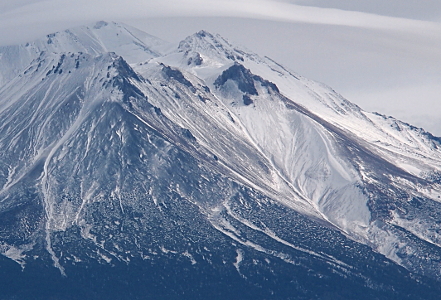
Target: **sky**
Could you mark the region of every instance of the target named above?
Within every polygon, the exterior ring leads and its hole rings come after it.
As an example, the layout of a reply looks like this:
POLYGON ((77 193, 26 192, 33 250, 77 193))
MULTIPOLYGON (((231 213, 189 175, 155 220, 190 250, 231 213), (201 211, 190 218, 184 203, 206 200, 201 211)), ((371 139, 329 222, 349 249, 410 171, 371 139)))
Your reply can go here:
POLYGON ((202 29, 220 34, 235 44, 239 44, 261 55, 269 56, 300 75, 325 83, 348 99, 368 111, 374 111, 393 116, 418 127, 422 127, 436 135, 441 137, 441 0, 435 0, 233 0, 25 0, 0 0, 0 45, 15 44, 35 39, 49 33, 100 20, 122 22, 171 42, 176 42, 202 29))

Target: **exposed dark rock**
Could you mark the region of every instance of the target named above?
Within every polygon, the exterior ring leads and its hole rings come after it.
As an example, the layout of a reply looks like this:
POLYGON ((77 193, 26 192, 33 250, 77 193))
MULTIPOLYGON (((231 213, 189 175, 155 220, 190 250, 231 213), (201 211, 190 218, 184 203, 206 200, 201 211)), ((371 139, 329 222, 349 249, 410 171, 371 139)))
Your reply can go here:
POLYGON ((243 97, 243 103, 248 106, 249 105, 254 103, 253 101, 248 95, 244 94, 243 97))
POLYGON ((236 63, 226 70, 215 80, 214 85, 218 88, 223 85, 224 85, 227 80, 231 80, 237 83, 239 90, 247 94, 252 95, 259 95, 255 86, 255 82, 259 82, 263 86, 275 92, 279 93, 278 87, 273 83, 258 76, 253 74, 241 64, 236 63))

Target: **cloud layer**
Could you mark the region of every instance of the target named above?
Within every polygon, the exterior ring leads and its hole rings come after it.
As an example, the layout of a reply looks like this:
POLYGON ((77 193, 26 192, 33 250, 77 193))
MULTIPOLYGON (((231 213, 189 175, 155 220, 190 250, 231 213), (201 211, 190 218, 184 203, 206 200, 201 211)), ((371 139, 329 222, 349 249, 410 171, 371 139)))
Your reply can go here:
POLYGON ((297 5, 292 3, 273 0, 152 0, 145 1, 131 0, 47 0, 18 0, 0 5, 0 28, 6 28, 21 27, 25 25, 67 22, 76 22, 93 21, 99 19, 122 19, 173 16, 224 16, 247 18, 266 19, 287 22, 297 22, 357 27, 384 30, 391 30, 436 36, 441 36, 441 27, 439 23, 384 16, 368 13, 329 8, 297 5))
MULTIPOLYGON (((99 20, 121 21, 134 25, 150 24, 139 28, 161 37, 182 38, 200 29, 206 29, 220 33, 262 54, 270 56, 305 76, 327 83, 356 103, 369 110, 376 110, 397 116, 418 126, 424 126, 441 136, 441 129, 435 120, 441 119, 441 87, 438 83, 441 78, 441 16, 437 19, 432 16, 429 21, 416 20, 410 11, 389 16, 382 12, 394 10, 393 4, 382 4, 383 0, 354 0, 349 3, 345 0, 150 0, 16 0, 0 2, 0 45, 12 44, 29 41, 45 34, 99 20), (152 23, 158 30, 152 32, 152 23)), ((436 7, 440 0, 428 0, 424 2, 413 0, 389 0, 402 7, 409 3, 413 10, 423 5, 426 12, 430 11, 430 6, 436 7)))

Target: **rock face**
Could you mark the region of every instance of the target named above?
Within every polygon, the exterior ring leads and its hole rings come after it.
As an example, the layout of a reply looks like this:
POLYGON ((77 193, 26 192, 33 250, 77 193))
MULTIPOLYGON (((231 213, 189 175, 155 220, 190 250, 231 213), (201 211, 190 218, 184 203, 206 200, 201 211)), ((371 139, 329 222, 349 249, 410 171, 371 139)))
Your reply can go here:
POLYGON ((367 112, 343 98, 330 88, 292 73, 271 60, 232 45, 221 37, 202 31, 183 40, 175 50, 163 54, 160 40, 122 24, 99 22, 94 25, 71 29, 22 45, 0 48, 0 253, 0 299, 253 299, 436 299, 440 293, 441 227, 440 181, 441 163, 440 138, 390 117, 367 112))

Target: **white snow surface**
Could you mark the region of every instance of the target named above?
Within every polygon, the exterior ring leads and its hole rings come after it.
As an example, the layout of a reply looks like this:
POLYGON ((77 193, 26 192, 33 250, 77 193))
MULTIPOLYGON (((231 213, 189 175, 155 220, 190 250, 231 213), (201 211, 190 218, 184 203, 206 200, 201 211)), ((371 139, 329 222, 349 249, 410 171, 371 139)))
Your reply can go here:
MULTIPOLYGON (((369 197, 363 190, 364 183, 375 183, 376 179, 357 161, 348 160, 340 151, 339 140, 321 124, 309 116, 287 108, 284 101, 272 94, 264 87, 257 84, 258 96, 251 96, 253 105, 245 105, 240 101, 243 94, 232 81, 227 81, 224 91, 218 91, 213 84, 223 71, 238 63, 257 75, 277 85, 280 94, 342 131, 353 140, 406 174, 422 179, 441 170, 441 153, 439 140, 429 133, 393 118, 374 113, 367 112, 344 98, 326 85, 307 79, 288 70, 267 57, 263 58, 245 49, 233 45, 220 36, 201 31, 183 40, 177 49, 167 55, 153 59, 150 64, 139 67, 138 72, 148 75, 158 62, 184 71, 185 77, 191 81, 207 85, 216 95, 214 111, 210 105, 204 105, 200 110, 221 124, 230 124, 228 130, 238 133, 265 157, 270 170, 267 182, 272 182, 271 189, 283 191, 286 205, 299 209, 298 203, 307 202, 312 210, 354 239, 373 246, 376 250, 399 263, 400 259, 396 255, 396 236, 371 221, 371 214, 367 205, 369 197), (200 64, 194 64, 195 58, 200 58, 200 64)), ((163 101, 154 102, 172 119, 185 119, 180 124, 187 128, 198 127, 191 132, 200 140, 205 140, 207 145, 215 144, 217 138, 210 139, 210 129, 200 125, 194 126, 195 119, 186 115, 186 109, 171 107, 163 101)), ((428 188, 388 174, 394 186, 403 187, 416 196, 424 196, 437 201, 441 188, 436 182, 428 188)), ((406 229, 415 227, 401 221, 399 225, 406 229)), ((432 227, 436 226, 433 221, 429 221, 432 227)))
POLYGON ((409 173, 419 176, 421 172, 427 171, 440 170, 441 152, 438 146, 428 137, 428 133, 421 129, 402 122, 394 118, 374 113, 367 112, 344 98, 326 85, 305 78, 286 69, 267 57, 262 58, 246 49, 232 45, 221 36, 202 31, 187 38, 179 44, 178 49, 168 55, 157 58, 157 60, 187 71, 210 83, 216 79, 222 71, 231 66, 234 62, 231 58, 248 68, 252 73, 260 76, 276 84, 282 94, 291 100, 303 106, 318 116, 338 127, 350 132, 371 145, 373 150, 377 151, 392 163, 398 165, 409 173), (197 55, 202 56, 203 64, 196 66, 188 63, 188 59, 197 55))
MULTIPOLYGON (((82 85, 88 92, 77 118, 63 136, 54 142, 46 140, 45 122, 32 149, 28 149, 27 156, 8 168, 9 173, 0 193, 4 193, 24 176, 39 160, 45 160, 42 180, 45 210, 47 215, 46 234, 47 249, 60 269, 57 258, 51 249, 50 232, 54 230, 64 230, 71 224, 78 223, 84 206, 97 187, 93 185, 83 191, 83 203, 78 209, 65 202, 57 202, 52 195, 48 166, 51 160, 62 159, 53 155, 64 146, 70 135, 79 130, 84 118, 103 101, 121 101, 121 90, 102 88, 102 81, 116 76, 115 71, 107 68, 121 55, 141 75, 149 81, 133 82, 155 107, 159 107, 164 115, 178 125, 189 130, 201 146, 215 154, 227 175, 302 213, 321 219, 340 229, 347 236, 371 246, 394 261, 402 263, 396 254, 398 238, 372 220, 372 214, 368 206, 369 196, 364 189, 368 183, 378 183, 378 178, 372 175, 372 170, 365 168, 363 160, 345 155, 339 134, 376 156, 380 157, 404 175, 384 174, 395 188, 405 187, 410 196, 423 196, 438 202, 441 194, 441 187, 435 183, 429 186, 422 183, 427 177, 441 171, 441 146, 439 140, 423 130, 389 117, 364 111, 325 85, 309 80, 290 71, 268 58, 263 58, 245 49, 233 45, 220 36, 201 31, 187 38, 166 55, 161 52, 164 42, 129 26, 113 23, 99 22, 93 25, 81 27, 53 34, 31 43, 0 48, 0 100, 0 113, 8 110, 19 99, 29 98, 41 91, 39 87, 44 80, 45 96, 37 108, 25 121, 31 123, 39 118, 50 119, 50 115, 39 115, 41 111, 55 111, 62 106, 57 98, 75 95, 82 85), (234 80, 227 80, 221 88, 215 84, 216 79, 226 70, 236 64, 242 65, 253 74, 276 85, 278 92, 254 77, 257 95, 246 95, 234 80), (60 73, 58 81, 45 79, 49 70, 60 62, 66 70, 75 70, 77 60, 80 65, 76 79, 87 78, 85 82, 75 82, 67 72, 60 73), (164 70, 169 67, 179 69, 187 83, 165 76, 164 70), (252 104, 245 105, 243 95, 250 97, 252 104)), ((418 237, 439 247, 441 242, 437 233, 427 233, 426 229, 436 227, 435 221, 428 219, 423 222, 406 220, 397 213, 393 215, 391 223, 404 228, 418 237)), ((264 247, 239 239, 232 225, 210 212, 208 216, 214 227, 244 245, 265 252, 264 247)), ((21 260, 22 253, 9 246, 2 254, 21 260)), ((243 254, 238 249, 235 266, 239 273, 243 254)), ((6 145, 0 139, 0 147, 16 148, 19 140, 6 145)), ((118 188, 111 192, 119 198, 118 188)), ((118 135, 123 140, 124 132, 118 135)))
POLYGON ((43 38, 27 43, 19 45, 0 47, 0 86, 16 76, 43 52, 48 53, 85 53, 93 56, 97 56, 107 52, 114 52, 118 55, 123 56, 126 61, 130 64, 141 63, 155 57, 159 56, 163 48, 167 47, 168 43, 128 25, 111 22, 100 21, 96 23, 50 34, 43 38))

